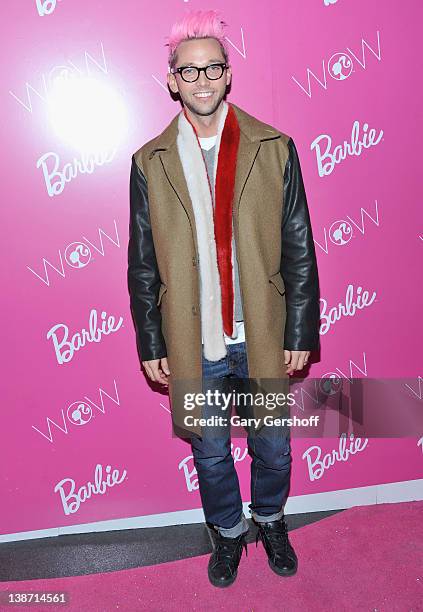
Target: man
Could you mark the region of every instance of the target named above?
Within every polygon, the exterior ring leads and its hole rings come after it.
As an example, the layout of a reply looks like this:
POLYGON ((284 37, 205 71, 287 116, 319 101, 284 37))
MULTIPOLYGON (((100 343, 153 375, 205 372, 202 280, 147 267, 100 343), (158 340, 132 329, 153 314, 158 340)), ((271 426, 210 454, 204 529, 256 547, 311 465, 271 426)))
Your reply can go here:
MULTIPOLYGON (((319 289, 315 251, 306 198, 296 146, 290 137, 224 100, 232 75, 221 21, 214 10, 189 13, 173 27, 170 38, 168 85, 173 94, 178 95, 184 107, 161 134, 133 153, 130 183, 130 235, 128 251, 128 280, 139 358, 149 378, 169 388, 173 415, 178 401, 175 382, 190 380, 269 379, 284 379, 304 368, 319 342, 319 289)), ((235 580, 248 529, 231 452, 228 428, 212 437, 206 429, 190 438, 205 518, 213 537, 213 550, 208 567, 209 580, 216 586, 228 586, 235 580)), ((290 438, 274 428, 270 434, 265 428, 247 439, 251 456, 251 513, 264 546, 272 570, 283 577, 295 574, 298 560, 287 534, 284 512, 289 486, 291 458, 290 438)))

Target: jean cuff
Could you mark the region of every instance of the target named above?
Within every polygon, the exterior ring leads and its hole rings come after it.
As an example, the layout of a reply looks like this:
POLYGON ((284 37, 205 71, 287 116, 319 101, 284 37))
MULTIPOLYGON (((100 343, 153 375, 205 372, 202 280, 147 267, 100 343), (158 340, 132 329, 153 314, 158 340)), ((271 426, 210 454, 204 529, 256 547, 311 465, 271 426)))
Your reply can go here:
POLYGON ((217 531, 224 537, 235 538, 242 534, 247 532, 249 528, 248 523, 243 513, 241 519, 233 528, 223 528, 218 526, 214 526, 217 531))
POLYGON ((284 513, 284 508, 282 508, 279 512, 268 516, 260 515, 254 512, 252 512, 252 518, 257 522, 267 522, 274 521, 278 520, 283 517, 284 513))

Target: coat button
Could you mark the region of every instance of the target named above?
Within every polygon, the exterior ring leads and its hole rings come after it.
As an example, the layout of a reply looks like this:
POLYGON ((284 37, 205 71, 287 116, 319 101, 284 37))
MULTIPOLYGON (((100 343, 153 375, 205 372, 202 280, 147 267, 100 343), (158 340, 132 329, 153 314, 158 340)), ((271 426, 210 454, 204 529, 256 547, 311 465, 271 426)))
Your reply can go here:
POLYGON ((197 263, 197 259, 196 256, 193 256, 192 259, 193 266, 196 267, 197 263))
POLYGON ((192 307, 192 312, 195 317, 197 314, 197 308, 194 304, 192 307))

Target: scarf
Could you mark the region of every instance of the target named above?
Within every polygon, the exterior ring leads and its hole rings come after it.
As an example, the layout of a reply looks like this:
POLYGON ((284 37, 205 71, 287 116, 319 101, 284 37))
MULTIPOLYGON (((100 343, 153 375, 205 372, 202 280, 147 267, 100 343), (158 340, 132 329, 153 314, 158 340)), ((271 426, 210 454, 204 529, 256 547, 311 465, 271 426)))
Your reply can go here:
POLYGON ((232 220, 233 198, 240 130, 235 112, 231 106, 224 101, 218 124, 213 182, 215 197, 215 206, 213 212, 212 188, 198 138, 197 131, 184 110, 179 114, 178 125, 177 147, 193 207, 196 226, 199 255, 200 281, 201 325, 204 347, 204 356, 211 361, 216 361, 226 356, 227 352, 223 334, 235 338, 237 333, 234 318, 234 273, 232 245, 232 220))

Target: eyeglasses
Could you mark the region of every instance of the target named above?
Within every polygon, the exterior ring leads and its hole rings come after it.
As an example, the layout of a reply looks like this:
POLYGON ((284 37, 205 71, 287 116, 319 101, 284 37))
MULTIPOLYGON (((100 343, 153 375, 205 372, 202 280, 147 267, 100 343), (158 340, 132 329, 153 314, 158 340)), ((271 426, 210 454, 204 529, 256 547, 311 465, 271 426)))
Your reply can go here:
POLYGON ((204 71, 206 76, 210 80, 217 80, 221 78, 225 69, 229 66, 225 63, 215 63, 207 66, 206 67, 184 66, 174 69, 170 71, 172 74, 179 73, 182 79, 186 82, 195 82, 199 77, 201 71, 204 71))

